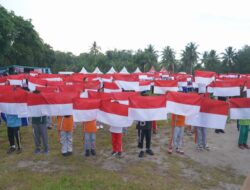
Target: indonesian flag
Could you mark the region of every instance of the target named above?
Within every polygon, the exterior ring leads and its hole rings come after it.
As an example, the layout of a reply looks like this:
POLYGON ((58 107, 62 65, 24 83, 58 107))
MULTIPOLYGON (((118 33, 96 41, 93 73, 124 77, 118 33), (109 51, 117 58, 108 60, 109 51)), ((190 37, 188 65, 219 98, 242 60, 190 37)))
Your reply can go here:
POLYGON ((25 78, 26 77, 22 74, 18 74, 20 75, 11 75, 7 77, 8 80, 11 86, 12 85, 22 86, 23 82, 23 81, 25 78))
POLYGON ((47 104, 46 105, 43 114, 49 116, 58 116, 73 115, 73 101, 72 99, 79 97, 79 93, 71 92, 73 93, 65 92, 61 92, 59 93, 41 93, 42 95, 45 99, 47 104))
POLYGON ((29 77, 28 80, 28 87, 30 91, 35 91, 36 89, 36 87, 45 87, 47 83, 45 80, 42 80, 38 78, 33 77, 29 77))
POLYGON ((215 80, 216 73, 215 72, 205 71, 196 70, 195 73, 195 82, 201 84, 209 85, 211 82, 215 80))
POLYGON ((138 75, 132 75, 130 74, 126 75, 124 74, 120 75, 122 74, 118 75, 120 74, 115 74, 114 77, 115 83, 122 89, 127 90, 131 90, 138 91, 139 87, 139 84, 138 75))
POLYGON ((101 104, 100 110, 98 110, 97 115, 97 120, 101 122, 111 126, 128 127, 132 125, 133 121, 133 120, 128 117, 128 105, 125 105, 113 102, 107 101, 102 101, 101 104))
POLYGON ((148 91, 151 90, 151 81, 139 81, 139 90, 140 92, 144 91, 148 91))
POLYGON ((104 88, 104 92, 108 93, 115 92, 122 92, 122 89, 119 88, 116 83, 112 82, 104 82, 103 84, 104 88))
POLYGON ((14 90, 15 89, 11 89, 3 91, 0 92, 0 112, 8 114, 17 115, 19 116, 17 117, 25 117, 27 114, 27 94, 29 93, 21 89, 17 88, 14 90))
POLYGON ((154 83, 154 93, 157 94, 164 94, 169 91, 173 91, 177 92, 178 90, 178 81, 176 80, 156 80, 154 83))
POLYGON ((84 84, 85 89, 88 90, 99 90, 101 87, 101 85, 100 81, 96 80, 97 81, 86 81, 84 84))
POLYGON ((216 81, 214 82, 213 93, 214 96, 228 97, 231 96, 240 96, 240 86, 242 85, 242 81, 236 80, 224 80, 220 81, 216 81))
POLYGON ((139 121, 147 121, 160 120, 164 120, 167 118, 166 105, 166 97, 164 96, 133 96, 129 97, 129 117, 132 119, 139 121))
POLYGON ((233 119, 250 119, 250 98, 232 98, 229 100, 230 106, 230 118, 233 119))
POLYGON ((48 93, 54 92, 58 92, 59 91, 58 87, 53 86, 43 87, 38 87, 37 85, 36 90, 37 90, 41 92, 48 93))
POLYGON ((171 92, 167 93, 167 111, 168 113, 172 113, 180 115, 187 116, 191 115, 196 114, 200 111, 201 98, 198 94, 190 93, 174 92, 171 92))
POLYGON ((229 107, 228 103, 224 101, 212 100, 213 99, 204 98, 201 103, 201 107, 200 112, 194 115, 187 116, 185 120, 185 123, 189 125, 203 127, 207 128, 224 129, 226 125, 227 118, 229 107))
POLYGON ((27 106, 28 112, 27 117, 39 117, 47 115, 47 109, 49 109, 45 106, 47 106, 47 102, 45 98, 40 94, 42 93, 37 94, 33 93, 29 93, 28 95, 27 102, 28 108, 27 106))
POLYGON ((82 122, 96 120, 97 116, 97 111, 99 110, 101 101, 100 99, 81 98, 80 98, 77 98, 73 100, 73 116, 74 122, 82 122))
POLYGON ((129 98, 130 96, 139 95, 139 93, 137 92, 119 92, 115 93, 112 93, 112 99, 113 101, 117 101, 121 104, 129 105, 129 98))

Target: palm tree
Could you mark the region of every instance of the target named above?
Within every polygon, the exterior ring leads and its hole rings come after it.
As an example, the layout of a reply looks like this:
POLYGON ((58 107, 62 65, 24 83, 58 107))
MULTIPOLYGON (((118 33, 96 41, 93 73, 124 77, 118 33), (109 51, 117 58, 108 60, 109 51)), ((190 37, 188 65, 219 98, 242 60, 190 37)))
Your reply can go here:
POLYGON ((184 68, 185 66, 187 73, 189 70, 191 75, 193 71, 193 68, 198 61, 199 55, 199 53, 197 51, 198 46, 195 43, 191 42, 186 45, 185 50, 183 50, 181 56, 181 60, 184 65, 184 68))
POLYGON ((144 67, 145 65, 146 69, 145 68, 142 70, 148 70, 153 66, 157 67, 158 66, 157 63, 158 56, 157 52, 154 47, 154 46, 150 44, 146 47, 148 48, 145 48, 144 53, 145 63, 144 67))
POLYGON ((215 50, 211 50, 210 52, 205 51, 203 54, 202 63, 203 63, 206 70, 208 70, 218 72, 220 68, 220 60, 218 55, 215 50))
POLYGON ((160 64, 163 69, 163 67, 166 68, 168 70, 170 70, 171 67, 171 70, 174 74, 175 62, 176 64, 175 54, 176 54, 174 50, 169 46, 168 46, 164 48, 162 52, 162 60, 160 64))
POLYGON ((234 49, 234 48, 230 46, 226 48, 224 53, 222 53, 223 64, 227 70, 229 72, 234 70, 233 68, 235 65, 235 61, 237 53, 236 54, 236 49, 234 49))
POLYGON ((90 49, 90 55, 91 53, 94 57, 94 65, 96 65, 96 57, 99 52, 100 54, 101 47, 98 46, 96 42, 97 41, 94 41, 90 49))

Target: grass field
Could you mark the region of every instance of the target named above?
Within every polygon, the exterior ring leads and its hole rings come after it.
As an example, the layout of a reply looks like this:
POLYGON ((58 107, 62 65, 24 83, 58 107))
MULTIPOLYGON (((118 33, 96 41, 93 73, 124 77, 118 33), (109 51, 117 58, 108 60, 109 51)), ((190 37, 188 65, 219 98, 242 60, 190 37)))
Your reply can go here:
POLYGON ((136 131, 134 126, 129 129, 128 134, 124 135, 123 140, 123 146, 125 153, 123 158, 119 158, 111 157, 111 137, 107 126, 103 129, 98 130, 97 137, 97 157, 84 158, 81 128, 78 126, 74 132, 74 155, 67 157, 62 157, 60 153, 60 145, 57 141, 57 130, 49 130, 50 155, 33 155, 34 144, 31 127, 21 128, 23 151, 21 154, 17 154, 7 155, 8 143, 6 129, 5 125, 0 127, 0 189, 9 190, 21 189, 24 190, 95 190, 124 190, 128 189, 135 190, 145 190, 150 189, 159 190, 186 189, 184 190, 217 189, 227 189, 226 186, 221 186, 221 184, 231 184, 236 188, 243 183, 245 176, 238 175, 230 168, 219 168, 202 165, 192 160, 186 156, 175 155, 168 155, 166 151, 170 128, 165 122, 161 122, 159 127, 158 134, 153 136, 153 149, 155 152, 155 156, 147 156, 142 159, 138 158, 138 151, 136 147, 136 131))

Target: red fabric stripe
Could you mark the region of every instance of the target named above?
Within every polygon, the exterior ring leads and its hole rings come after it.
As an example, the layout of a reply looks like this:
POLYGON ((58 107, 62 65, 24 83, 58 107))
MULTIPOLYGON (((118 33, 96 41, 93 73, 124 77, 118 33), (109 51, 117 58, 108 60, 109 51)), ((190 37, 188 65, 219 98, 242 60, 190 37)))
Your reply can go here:
POLYGON ((198 94, 192 93, 173 92, 168 92, 167 95, 167 101, 172 101, 178 103, 191 105, 195 105, 199 106, 201 102, 201 98, 198 94))
POLYGON ((242 80, 234 79, 230 79, 232 80, 228 80, 216 81, 214 83, 214 87, 238 87, 243 85, 244 83, 244 81, 242 80))
POLYGON ((81 98, 77 98, 73 100, 73 109, 82 110, 98 109, 99 109, 101 104, 101 100, 99 99, 82 98, 81 98))
POLYGON ((159 108, 166 107, 166 97, 164 96, 133 96, 129 97, 129 106, 132 108, 146 108, 144 109, 159 108))
POLYGON ((10 90, 10 89, 4 92, 1 92, 0 95, 0 102, 7 103, 26 103, 27 101, 27 99, 28 93, 22 89, 18 88, 15 89, 17 90, 10 90))
POLYGON ((41 93, 41 94, 45 99, 48 105, 49 104, 68 104, 73 102, 73 99, 79 97, 80 95, 79 93, 71 92, 62 92, 60 93, 41 93))
POLYGON ((128 100, 130 96, 138 95, 141 93, 137 92, 115 92, 111 93, 112 95, 112 99, 119 100, 128 100))
POLYGON ((91 98, 95 98, 103 100, 111 100, 112 96, 112 94, 110 93, 100 92, 88 91, 88 97, 91 98))
POLYGON ((114 74, 113 76, 114 80, 128 81, 132 81, 135 82, 139 81, 138 75, 130 74, 114 74))
POLYGON ((230 106, 230 108, 250 108, 250 98, 232 98, 229 100, 230 106))
POLYGON ((45 98, 40 94, 29 93, 28 95, 27 102, 28 106, 41 105, 47 104, 47 102, 45 98))
POLYGON ((105 89, 112 89, 117 90, 115 89, 120 89, 117 85, 116 83, 112 82, 104 82, 103 84, 105 89))
POLYGON ((195 77, 198 77, 211 78, 217 75, 216 74, 215 72, 208 71, 204 71, 196 70, 195 73, 195 77))
POLYGON ((147 86, 151 84, 151 81, 139 81, 139 86, 147 86))
POLYGON ((224 101, 214 100, 206 98, 204 98, 201 103, 201 107, 200 112, 215 114, 223 115, 227 115, 228 113, 229 105, 228 103, 224 101))
MULTIPOLYGON (((126 105, 117 103, 108 101, 101 101, 101 105, 100 109, 101 111, 117 115, 126 116, 128 116, 128 107, 130 106, 126 105)), ((122 126, 122 123, 121 124, 122 126)))
POLYGON ((178 85, 178 81, 176 80, 158 80, 154 81, 154 86, 163 87, 177 87, 178 85))

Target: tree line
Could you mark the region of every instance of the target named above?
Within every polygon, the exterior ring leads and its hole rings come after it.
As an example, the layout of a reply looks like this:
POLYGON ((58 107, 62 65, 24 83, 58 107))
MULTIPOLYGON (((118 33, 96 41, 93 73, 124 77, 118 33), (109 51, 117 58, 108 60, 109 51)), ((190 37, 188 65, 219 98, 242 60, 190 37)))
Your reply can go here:
POLYGON ((35 30, 31 20, 26 20, 20 16, 16 16, 13 11, 7 11, 4 7, 0 5, 0 67, 11 65, 38 66, 39 67, 50 67, 54 73, 61 71, 70 71, 79 72, 83 66, 87 71, 91 72, 98 66, 103 73, 107 72, 112 66, 118 72, 125 66, 129 72, 133 72, 138 66, 141 71, 148 71, 153 65, 157 71, 165 67, 168 71, 175 72, 181 72, 193 73, 194 69, 208 70, 220 73, 250 73, 250 46, 246 45, 238 50, 230 46, 226 48, 224 52, 219 53, 212 49, 204 52, 198 52, 198 45, 193 42, 188 43, 181 52, 180 59, 176 59, 176 52, 172 47, 168 46, 164 47, 162 51, 157 51, 151 43, 145 49, 139 49, 135 51, 131 50, 119 50, 115 49, 102 52, 101 47, 94 41, 91 45, 89 52, 85 52, 77 56, 70 52, 55 51, 51 46, 43 41, 35 30))

